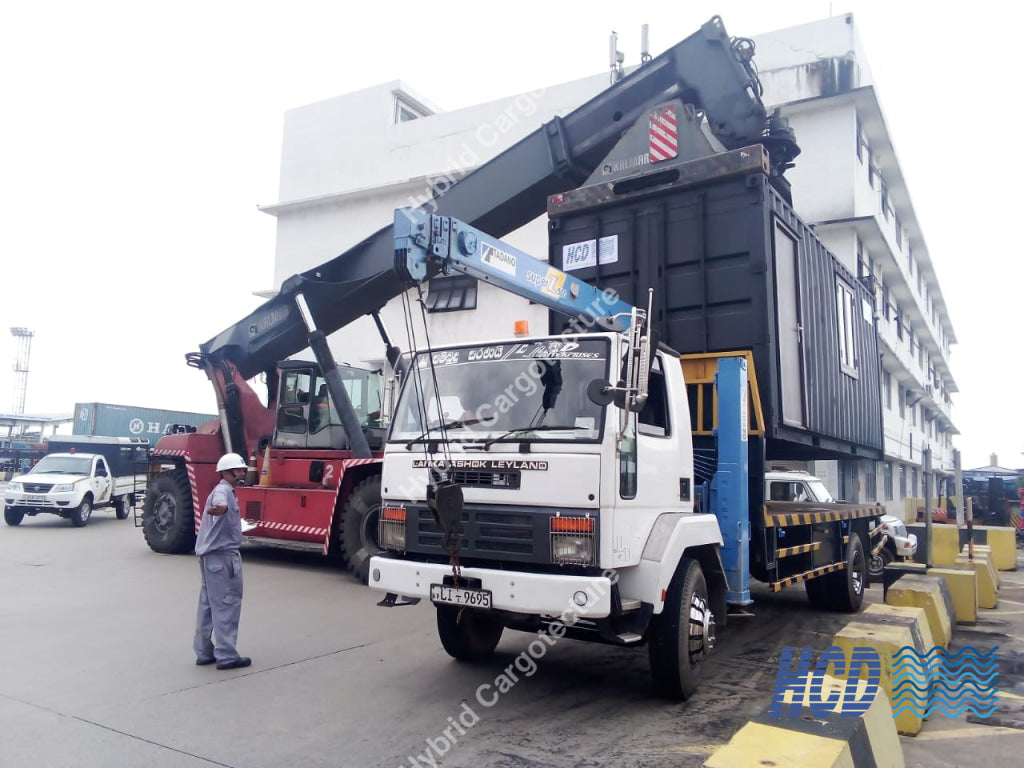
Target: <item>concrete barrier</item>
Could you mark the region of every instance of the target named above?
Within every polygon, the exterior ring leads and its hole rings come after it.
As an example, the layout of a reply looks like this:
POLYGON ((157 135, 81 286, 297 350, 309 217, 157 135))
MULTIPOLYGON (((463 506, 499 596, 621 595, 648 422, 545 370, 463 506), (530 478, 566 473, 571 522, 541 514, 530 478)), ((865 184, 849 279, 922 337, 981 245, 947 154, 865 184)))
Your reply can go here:
POLYGON ((978 592, 978 577, 974 568, 950 567, 948 568, 932 568, 927 571, 928 576, 941 576, 946 584, 953 605, 954 621, 958 624, 974 625, 977 620, 979 603, 978 592))
MULTIPOLYGON (((974 544, 973 549, 973 558, 977 560, 986 559, 988 563, 994 582, 997 588, 1001 585, 1001 577, 995 563, 994 555, 990 546, 974 544)), ((959 556, 969 556, 970 552, 968 545, 964 544, 959 556)))
MULTIPOLYGON (((974 543, 987 546, 991 549, 993 564, 998 571, 1017 570, 1016 532, 1010 527, 984 526, 974 526, 974 543)), ((967 542, 966 531, 961 541, 961 551, 967 542)))
POLYGON ((947 650, 952 636, 952 626, 954 622, 955 612, 949 589, 941 575, 924 576, 907 574, 900 579, 886 592, 885 603, 890 606, 915 607, 924 609, 934 643, 947 650))
MULTIPOLYGON (((935 646, 924 608, 872 604, 836 634, 833 644, 843 650, 848 658, 852 658, 853 649, 859 646, 873 647, 881 659, 881 675, 880 688, 884 692, 891 708, 893 693, 893 656, 903 648, 908 646, 923 655, 935 646)), ((900 712, 895 718, 896 730, 901 734, 916 735, 920 732, 923 721, 913 710, 908 708, 900 712)))
MULTIPOLYGON (((859 716, 842 716, 840 702, 831 713, 824 714, 819 710, 811 711, 805 692, 803 697, 795 695, 791 701, 800 704, 800 711, 779 717, 771 715, 769 707, 738 731, 727 744, 715 751, 704 764, 705 768, 763 768, 767 766, 785 766, 792 768, 903 768, 905 763, 891 708, 885 696, 877 695, 865 713, 859 716)), ((821 698, 826 699, 845 688, 846 680, 823 675, 821 698)), ((862 679, 859 690, 863 691, 866 684, 862 679)))
POLYGON ((970 559, 967 554, 959 555, 955 563, 956 567, 966 567, 974 570, 977 575, 978 605, 982 608, 996 608, 998 604, 998 579, 987 555, 981 557, 976 553, 974 559, 970 559))

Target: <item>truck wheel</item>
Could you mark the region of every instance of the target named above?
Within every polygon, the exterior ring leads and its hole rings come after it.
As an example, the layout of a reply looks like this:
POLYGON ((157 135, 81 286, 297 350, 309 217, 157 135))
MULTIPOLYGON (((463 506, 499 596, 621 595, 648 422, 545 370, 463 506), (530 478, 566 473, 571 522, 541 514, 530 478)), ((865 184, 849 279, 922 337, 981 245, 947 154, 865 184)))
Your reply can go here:
POLYGON ((377 528, 381 505, 381 477, 377 475, 361 481, 353 490, 346 505, 339 533, 341 541, 341 550, 345 558, 348 569, 364 584, 368 582, 369 563, 371 557, 382 552, 377 542, 377 528))
POLYGON ((146 542, 152 550, 165 554, 178 554, 193 551, 195 544, 195 530, 192 500, 187 478, 182 470, 159 473, 147 487, 143 510, 143 531, 146 542))
POLYGON ((485 660, 492 655, 502 635, 504 627, 502 623, 484 613, 471 609, 445 605, 437 605, 437 622, 438 634, 445 651, 456 660, 473 662, 485 660))
POLYGON ((86 495, 78 507, 73 510, 70 517, 71 522, 74 527, 84 527, 88 522, 92 513, 92 496, 86 495))
POLYGON ((882 579, 885 566, 893 562, 895 557, 888 547, 884 546, 877 554, 873 554, 869 559, 869 564, 868 568, 870 576, 873 581, 882 579))
POLYGON ((860 609, 867 577, 867 562, 860 536, 851 531, 847 549, 846 568, 805 582, 807 594, 811 604, 815 609, 845 612, 855 612, 860 609))
POLYGON ((125 495, 116 499, 116 518, 120 520, 127 519, 130 513, 132 500, 130 495, 125 495))
POLYGON ((7 525, 14 526, 20 525, 24 518, 24 512, 19 509, 9 507, 4 509, 4 518, 7 525))
POLYGON ((677 700, 689 698, 697 689, 701 676, 703 663, 715 642, 715 622, 709 603, 706 581, 699 563, 693 559, 685 557, 669 585, 663 612, 653 617, 649 631, 649 656, 654 689, 658 695, 677 700))

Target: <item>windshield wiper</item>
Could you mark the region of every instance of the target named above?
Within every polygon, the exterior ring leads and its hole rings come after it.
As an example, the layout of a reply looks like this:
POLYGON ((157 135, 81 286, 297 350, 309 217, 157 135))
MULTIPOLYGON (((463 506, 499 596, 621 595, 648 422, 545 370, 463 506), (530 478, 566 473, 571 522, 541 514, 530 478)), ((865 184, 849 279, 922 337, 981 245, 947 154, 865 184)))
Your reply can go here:
POLYGON ((483 443, 483 447, 486 449, 496 442, 519 433, 537 431, 566 430, 579 430, 590 429, 586 427, 572 425, 536 425, 538 426, 514 428, 496 437, 489 439, 483 443))
POLYGON ((464 420, 453 420, 449 422, 430 427, 417 437, 406 441, 405 446, 407 449, 411 448, 412 444, 422 440, 429 435, 432 431, 454 429, 467 426, 471 426, 480 423, 482 419, 468 419, 464 420))

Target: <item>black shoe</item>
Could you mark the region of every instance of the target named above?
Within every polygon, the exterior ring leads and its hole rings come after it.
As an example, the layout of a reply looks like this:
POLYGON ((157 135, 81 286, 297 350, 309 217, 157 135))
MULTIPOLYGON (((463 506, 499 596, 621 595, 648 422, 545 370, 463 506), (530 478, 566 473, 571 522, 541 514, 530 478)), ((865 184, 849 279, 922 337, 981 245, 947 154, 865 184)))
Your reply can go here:
POLYGON ((224 670, 248 667, 252 662, 251 658, 247 657, 239 657, 233 660, 219 661, 215 664, 218 670, 224 670))
POLYGON ((196 666, 204 666, 211 665, 216 663, 216 659, 212 658, 206 659, 200 658, 196 658, 196 666))

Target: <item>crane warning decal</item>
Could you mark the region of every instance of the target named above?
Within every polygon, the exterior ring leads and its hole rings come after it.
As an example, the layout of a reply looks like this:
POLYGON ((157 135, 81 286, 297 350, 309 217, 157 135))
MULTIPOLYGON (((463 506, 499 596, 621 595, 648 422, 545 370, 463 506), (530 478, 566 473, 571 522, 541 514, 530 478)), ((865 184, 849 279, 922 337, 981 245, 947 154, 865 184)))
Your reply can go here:
POLYGON ((484 264, 491 266, 513 277, 517 275, 517 262, 515 254, 513 254, 503 251, 490 243, 484 242, 482 245, 482 250, 481 259, 484 264))
POLYGON ((670 159, 678 156, 678 139, 676 113, 674 107, 669 106, 653 109, 650 114, 649 133, 649 155, 652 163, 670 159))

